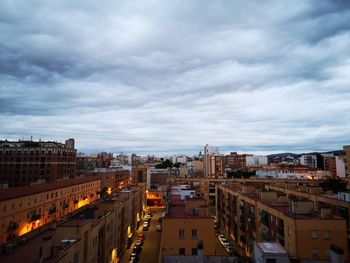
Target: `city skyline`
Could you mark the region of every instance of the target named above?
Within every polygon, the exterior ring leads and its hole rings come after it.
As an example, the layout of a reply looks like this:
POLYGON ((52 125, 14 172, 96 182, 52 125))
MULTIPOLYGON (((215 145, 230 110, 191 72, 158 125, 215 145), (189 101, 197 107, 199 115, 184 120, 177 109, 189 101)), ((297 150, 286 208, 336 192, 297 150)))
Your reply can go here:
POLYGON ((12 140, 24 139, 63 140, 69 137, 75 138, 77 149, 87 152, 102 151, 148 153, 196 153, 207 144, 218 146, 222 152, 233 151, 252 153, 302 152, 338 150, 349 143, 350 111, 350 32, 350 5, 341 1, 278 2, 274 1, 245 3, 241 1, 198 2, 186 1, 171 3, 153 1, 146 4, 133 1, 101 4, 83 1, 75 4, 63 1, 59 3, 4 1, 0 10, 1 25, 0 80, 0 138, 12 140))

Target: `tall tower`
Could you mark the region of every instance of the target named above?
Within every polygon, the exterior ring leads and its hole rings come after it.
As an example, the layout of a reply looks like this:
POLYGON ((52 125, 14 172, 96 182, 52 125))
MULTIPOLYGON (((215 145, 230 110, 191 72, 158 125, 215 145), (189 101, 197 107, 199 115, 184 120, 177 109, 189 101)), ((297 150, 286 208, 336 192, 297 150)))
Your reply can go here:
POLYGON ((207 143, 204 148, 203 159, 203 166, 204 174, 204 178, 207 178, 209 176, 210 162, 211 149, 209 145, 207 143))
POLYGON ((70 149, 74 149, 75 147, 75 142, 73 138, 69 138, 69 139, 65 141, 65 145, 70 149))

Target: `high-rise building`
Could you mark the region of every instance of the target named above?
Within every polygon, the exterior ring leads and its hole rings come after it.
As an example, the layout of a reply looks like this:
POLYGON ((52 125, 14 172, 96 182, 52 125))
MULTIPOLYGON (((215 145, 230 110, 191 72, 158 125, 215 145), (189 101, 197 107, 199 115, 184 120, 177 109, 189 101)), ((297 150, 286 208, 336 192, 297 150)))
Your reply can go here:
POLYGON ((324 156, 323 154, 324 162, 324 170, 330 172, 332 177, 334 178, 339 177, 345 177, 346 173, 345 163, 343 159, 338 156, 337 156, 330 154, 325 154, 324 156))
POLYGON ((10 187, 15 187, 28 185, 39 182, 53 182, 61 179, 72 178, 76 177, 76 151, 74 148, 74 139, 68 139, 65 144, 51 141, 42 142, 42 141, 37 142, 33 141, 0 141, 0 184, 10 187))
POLYGON ((204 148, 203 164, 204 172, 204 177, 206 178, 210 177, 217 178, 221 178, 225 176, 225 156, 220 154, 219 153, 218 149, 212 149, 207 143, 204 148))
POLYGON ((300 164, 306 166, 314 168, 324 169, 323 156, 320 154, 302 154, 300 158, 300 164))
POLYGON ((346 145, 348 146, 343 146, 343 150, 345 153, 344 157, 343 155, 343 161, 344 159, 345 165, 346 177, 350 177, 350 145, 346 145))

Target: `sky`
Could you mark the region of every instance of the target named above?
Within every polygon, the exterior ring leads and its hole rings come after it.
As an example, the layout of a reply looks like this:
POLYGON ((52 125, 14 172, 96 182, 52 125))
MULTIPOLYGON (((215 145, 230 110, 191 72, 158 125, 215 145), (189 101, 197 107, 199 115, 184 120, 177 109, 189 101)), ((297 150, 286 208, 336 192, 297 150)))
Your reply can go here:
POLYGON ((219 1, 200 0, 156 1, 36 1, 2 0, 0 10, 0 139, 16 140, 23 139, 63 141, 68 138, 75 138, 77 150, 88 152, 99 151, 148 153, 188 153, 202 151, 205 144, 218 146, 221 151, 233 151, 254 153, 299 152, 337 150, 350 143, 350 1, 269 1, 219 1))

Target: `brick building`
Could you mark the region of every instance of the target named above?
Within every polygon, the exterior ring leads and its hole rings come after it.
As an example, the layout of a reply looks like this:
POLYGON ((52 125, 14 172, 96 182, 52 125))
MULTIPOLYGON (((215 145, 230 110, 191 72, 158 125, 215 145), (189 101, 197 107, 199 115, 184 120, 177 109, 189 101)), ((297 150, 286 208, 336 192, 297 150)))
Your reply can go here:
POLYGON ((49 141, 45 142, 25 141, 0 141, 0 184, 4 186, 15 187, 29 185, 38 182, 53 182, 61 179, 72 178, 76 177, 76 151, 74 148, 74 139, 68 139, 65 144, 49 141))

